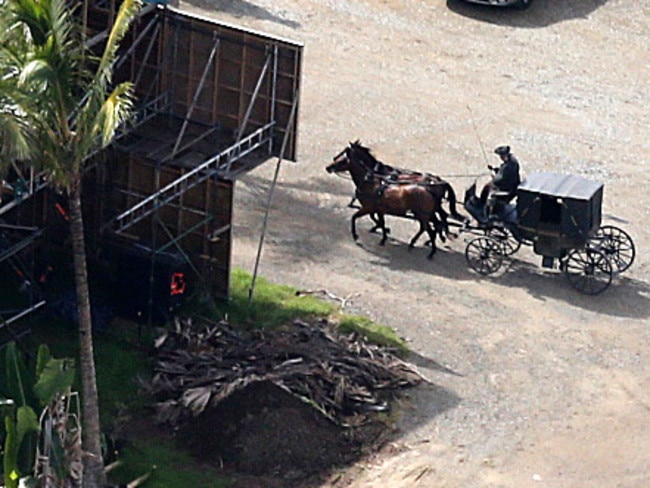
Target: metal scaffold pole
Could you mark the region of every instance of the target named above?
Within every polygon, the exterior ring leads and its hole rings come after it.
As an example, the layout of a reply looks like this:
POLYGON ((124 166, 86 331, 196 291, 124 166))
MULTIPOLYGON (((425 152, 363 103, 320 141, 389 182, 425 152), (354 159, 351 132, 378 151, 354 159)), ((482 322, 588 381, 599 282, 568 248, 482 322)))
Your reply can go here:
POLYGON ((276 166, 272 183, 267 201, 260 238, 253 274, 251 285, 249 292, 249 303, 252 303, 263 245, 266 232, 270 208, 272 201, 274 190, 276 186, 282 161, 283 161, 287 143, 289 139, 289 135, 293 127, 296 112, 298 104, 299 93, 296 91, 293 102, 290 115, 282 143, 280 154, 276 166))

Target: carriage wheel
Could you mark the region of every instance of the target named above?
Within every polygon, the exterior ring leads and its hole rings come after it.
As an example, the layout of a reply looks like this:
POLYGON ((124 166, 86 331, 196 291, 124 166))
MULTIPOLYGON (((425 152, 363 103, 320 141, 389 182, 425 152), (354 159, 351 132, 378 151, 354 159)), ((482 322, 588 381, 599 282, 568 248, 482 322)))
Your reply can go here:
POLYGON ((504 256, 510 256, 516 253, 521 248, 521 244, 507 228, 503 227, 491 227, 486 231, 486 235, 498 241, 502 247, 502 252, 504 256))
POLYGON ((590 248, 572 250, 566 258, 563 268, 569 282, 574 288, 583 293, 590 295, 596 295, 608 288, 612 280, 613 272, 611 263, 607 256, 599 250, 590 248))
POLYGON ((595 234, 589 242, 589 246, 597 249, 603 252, 613 264, 615 270, 620 273, 628 269, 635 259, 635 247, 631 238, 626 232, 619 228, 611 225, 607 225, 599 228, 595 234))
POLYGON ((485 236, 481 236, 475 238, 468 242, 465 252, 465 256, 469 267, 480 274, 487 275, 494 273, 500 268, 503 260, 503 256, 502 244, 495 239, 485 236))

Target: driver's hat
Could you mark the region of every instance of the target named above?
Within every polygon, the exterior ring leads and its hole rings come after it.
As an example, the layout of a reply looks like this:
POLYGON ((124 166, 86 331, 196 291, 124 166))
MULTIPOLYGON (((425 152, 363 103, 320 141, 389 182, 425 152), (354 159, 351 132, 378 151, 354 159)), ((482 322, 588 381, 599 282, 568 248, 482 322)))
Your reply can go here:
POLYGON ((510 153, 510 146, 498 146, 494 151, 496 154, 502 156, 511 154, 510 153))

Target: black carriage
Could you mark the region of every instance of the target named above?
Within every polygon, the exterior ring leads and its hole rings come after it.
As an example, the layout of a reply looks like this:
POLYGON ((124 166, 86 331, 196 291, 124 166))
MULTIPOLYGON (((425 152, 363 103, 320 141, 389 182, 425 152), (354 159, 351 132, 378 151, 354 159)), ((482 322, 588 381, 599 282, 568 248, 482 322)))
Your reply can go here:
POLYGON ((581 292, 594 295, 600 293, 609 287, 614 276, 628 269, 635 258, 635 247, 629 235, 620 228, 610 225, 601 225, 602 215, 603 184, 579 176, 544 172, 530 174, 517 189, 515 203, 510 203, 508 195, 495 194, 491 212, 475 196, 475 184, 467 191, 464 208, 475 218, 476 226, 469 226, 466 230, 479 231, 480 235, 467 242, 465 254, 469 267, 481 274, 488 275, 497 271, 505 258, 517 252, 522 244, 531 246, 536 254, 542 256, 542 266, 546 268, 556 268, 563 272, 572 286, 581 292))

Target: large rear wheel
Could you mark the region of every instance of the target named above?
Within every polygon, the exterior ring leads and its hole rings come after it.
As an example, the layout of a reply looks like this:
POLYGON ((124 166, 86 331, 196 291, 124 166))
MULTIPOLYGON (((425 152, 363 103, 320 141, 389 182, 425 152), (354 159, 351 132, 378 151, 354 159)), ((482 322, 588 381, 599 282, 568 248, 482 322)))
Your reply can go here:
POLYGON ((566 276, 570 284, 577 290, 585 294, 592 295, 596 295, 603 292, 611 284, 613 273, 612 266, 607 256, 601 251, 588 247, 581 249, 576 249, 570 252, 566 258, 563 267, 566 276))
POLYGON ((465 256, 469 267, 478 273, 484 275, 489 275, 497 271, 501 266, 503 259, 503 248, 501 243, 495 239, 485 236, 481 236, 475 238, 468 242, 465 252, 465 256))
POLYGON ((600 227, 589 242, 589 247, 599 250, 605 254, 611 262, 615 271, 619 273, 623 272, 629 268, 635 259, 635 247, 631 238, 626 232, 619 228, 610 225, 600 227))

